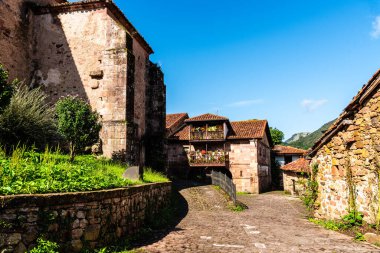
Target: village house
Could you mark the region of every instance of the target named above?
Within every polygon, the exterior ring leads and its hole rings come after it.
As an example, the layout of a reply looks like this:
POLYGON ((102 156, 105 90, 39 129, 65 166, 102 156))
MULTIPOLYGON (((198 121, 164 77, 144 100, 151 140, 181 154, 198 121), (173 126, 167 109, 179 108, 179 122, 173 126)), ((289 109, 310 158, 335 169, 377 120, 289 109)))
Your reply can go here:
POLYGON ((283 185, 285 193, 288 193, 292 195, 302 195, 305 193, 307 180, 308 180, 310 171, 310 161, 304 158, 300 158, 296 160, 281 167, 283 180, 283 185))
POLYGON ((338 219, 347 214, 349 210, 354 210, 362 212, 366 221, 370 223, 374 224, 379 211, 379 203, 380 147, 380 71, 377 71, 373 77, 363 87, 333 124, 314 145, 309 155, 312 157, 312 167, 315 163, 318 167, 318 173, 315 175, 319 185, 316 216, 329 219, 338 219))
POLYGON ((150 61, 149 57, 154 51, 117 6, 111 0, 91 0, 70 3, 64 0, 2 0, 0 4, 0 62, 10 72, 10 78, 18 78, 32 87, 41 87, 49 97, 50 102, 53 103, 63 96, 72 95, 78 96, 89 102, 94 110, 100 114, 103 127, 101 131, 102 148, 104 156, 125 156, 130 163, 157 166, 166 162, 163 154, 164 144, 166 105, 166 90, 162 72, 158 66, 150 61))
POLYGON ((204 172, 212 170, 220 170, 232 178, 238 192, 259 193, 269 190, 271 187, 271 158, 270 156, 272 143, 267 120, 253 120, 230 122, 228 118, 222 116, 210 114, 205 114, 190 118, 186 113, 167 115, 167 133, 168 142, 167 155, 168 159, 167 164, 170 173, 175 174, 187 175, 192 172, 204 172))
POLYGON ((303 157, 307 151, 302 149, 295 148, 290 146, 276 145, 275 145, 272 151, 273 151, 275 159, 276 162, 281 166, 288 164, 297 160, 303 157))

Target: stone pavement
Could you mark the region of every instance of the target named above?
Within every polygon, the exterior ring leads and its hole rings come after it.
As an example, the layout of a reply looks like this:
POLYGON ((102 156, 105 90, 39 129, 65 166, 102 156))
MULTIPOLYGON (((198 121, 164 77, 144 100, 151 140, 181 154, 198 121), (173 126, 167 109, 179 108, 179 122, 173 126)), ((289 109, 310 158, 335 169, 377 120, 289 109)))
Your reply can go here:
POLYGON ((162 252, 174 253, 189 252, 202 252, 206 253, 221 252, 277 252, 380 252, 380 249, 365 243, 356 242, 348 236, 321 228, 309 222, 306 218, 306 212, 300 200, 277 192, 251 196, 239 196, 240 200, 250 208, 243 212, 233 212, 228 209, 224 196, 211 186, 197 186, 180 190, 181 195, 186 199, 188 206, 188 212, 175 229, 155 242, 142 248, 143 252, 157 253, 162 252))

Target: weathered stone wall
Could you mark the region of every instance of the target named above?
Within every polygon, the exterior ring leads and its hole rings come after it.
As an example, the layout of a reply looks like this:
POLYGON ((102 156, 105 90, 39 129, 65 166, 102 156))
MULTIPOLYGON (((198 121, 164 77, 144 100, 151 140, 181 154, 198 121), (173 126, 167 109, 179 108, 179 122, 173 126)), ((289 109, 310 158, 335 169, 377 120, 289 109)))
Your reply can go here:
POLYGON ((164 83, 164 75, 160 68, 155 64, 149 62, 149 82, 146 91, 146 132, 144 140, 145 140, 146 154, 146 165, 160 171, 164 171, 166 167, 166 153, 165 134, 166 128, 165 124, 166 120, 166 87, 164 83))
POLYGON ((318 204, 320 204, 319 208, 316 212, 317 216, 330 219, 338 219, 342 216, 348 213, 349 203, 350 170, 352 173, 352 184, 354 187, 355 202, 357 210, 363 213, 367 222, 374 223, 376 219, 376 215, 379 209, 378 200, 379 195, 378 188, 379 181, 377 176, 379 169, 375 164, 379 164, 380 138, 380 127, 379 122, 380 118, 380 93, 378 90, 375 95, 363 105, 357 113, 352 117, 352 124, 347 125, 332 138, 329 142, 319 149, 312 163, 319 163, 317 179, 319 184, 318 204))
POLYGON ((258 173, 259 191, 260 193, 265 192, 271 190, 272 179, 271 166, 271 150, 267 135, 265 134, 264 138, 258 141, 257 154, 258 152, 258 173))
POLYGON ((229 169, 231 172, 237 191, 239 192, 260 193, 259 182, 259 178, 258 174, 259 172, 258 159, 257 154, 258 156, 257 148, 258 142, 257 140, 247 141, 235 141, 228 144, 229 155, 230 165, 229 169))
POLYGON ((305 192, 306 188, 307 176, 300 173, 289 171, 283 171, 283 181, 284 191, 293 195, 303 195, 305 192))
POLYGON ((109 243, 115 243, 122 238, 138 231, 147 219, 169 204, 171 192, 171 183, 159 183, 118 189, 92 192, 57 194, 8 196, 0 198, 2 208, 0 210, 0 252, 25 252, 34 246, 38 237, 44 235, 49 239, 59 243, 65 252, 77 252, 86 247, 92 248, 101 247, 109 243))
POLYGON ((33 3, 42 5, 59 2, 54 0, 1 0, 0 5, 0 63, 4 65, 9 72, 11 81, 16 78, 20 80, 24 80, 28 83, 31 77, 30 70, 32 66, 32 62, 30 60, 31 48, 30 44, 31 42, 29 36, 31 32, 29 24, 32 15, 28 7, 32 3, 33 3))
POLYGON ((53 103, 65 95, 76 95, 88 101, 94 109, 101 115, 104 126, 101 133, 104 156, 110 157, 114 151, 126 150, 126 94, 127 66, 126 31, 108 15, 107 8, 84 12, 69 12, 56 15, 48 14, 34 16, 34 50, 33 59, 34 65, 32 86, 42 86, 53 103))
POLYGON ((188 158, 184 148, 184 144, 179 142, 169 140, 167 146, 166 151, 167 149, 167 161, 168 171, 170 175, 176 175, 183 176, 183 177, 187 176, 190 168, 188 158))

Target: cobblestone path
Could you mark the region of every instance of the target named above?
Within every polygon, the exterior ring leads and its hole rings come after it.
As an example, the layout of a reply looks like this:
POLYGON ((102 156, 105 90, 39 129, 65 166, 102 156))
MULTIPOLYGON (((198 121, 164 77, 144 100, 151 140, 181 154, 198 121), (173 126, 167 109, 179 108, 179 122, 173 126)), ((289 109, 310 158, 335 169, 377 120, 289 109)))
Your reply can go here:
POLYGON ((232 212, 226 207, 227 203, 222 195, 211 186, 197 186, 183 189, 180 192, 188 204, 188 212, 175 229, 157 241, 142 248, 143 252, 166 252, 170 253, 195 252, 202 252, 206 253, 219 252, 298 252, 380 252, 379 248, 363 243, 354 242, 352 238, 339 233, 323 229, 307 221, 305 211, 300 200, 278 193, 270 193, 253 196, 242 196, 238 198, 250 208, 243 212, 232 212))

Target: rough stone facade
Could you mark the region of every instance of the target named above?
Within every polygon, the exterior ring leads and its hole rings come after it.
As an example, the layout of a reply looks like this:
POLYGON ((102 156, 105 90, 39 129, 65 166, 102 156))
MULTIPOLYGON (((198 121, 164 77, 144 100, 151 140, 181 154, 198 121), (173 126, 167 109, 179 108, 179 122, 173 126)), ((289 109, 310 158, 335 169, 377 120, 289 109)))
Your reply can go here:
POLYGON ((229 170, 231 171, 233 180, 236 186, 238 192, 261 193, 269 190, 271 185, 270 161, 270 149, 267 137, 262 140, 256 140, 230 142, 229 156, 230 162, 229 170))
POLYGON ((338 219, 347 214, 350 207, 350 195, 354 199, 354 203, 357 210, 363 213, 367 222, 371 223, 375 223, 377 214, 379 210, 378 197, 379 199, 379 182, 380 132, 380 102, 379 79, 379 72, 377 72, 373 78, 363 88, 341 115, 333 125, 315 145, 310 155, 313 157, 312 164, 318 164, 318 169, 317 180, 319 184, 319 190, 318 201, 319 207, 316 213, 317 216, 329 219, 338 219))
MULTIPOLYGON (((93 109, 100 113, 103 124, 101 135, 103 154, 109 158, 115 154, 126 153, 128 161, 134 164, 145 164, 146 160, 145 153, 150 151, 145 142, 147 131, 157 137, 164 135, 165 114, 166 106, 166 92, 162 74, 152 74, 156 68, 149 60, 149 55, 153 52, 149 46, 116 6, 112 2, 103 0, 95 0, 78 3, 57 4, 51 7, 37 7, 32 4, 27 5, 23 1, 3 0, 0 4, 6 6, 6 14, 13 13, 18 10, 17 16, 18 20, 9 19, 7 26, 13 32, 12 27, 16 26, 15 36, 1 37, 0 42, 0 49, 8 55, 1 55, 0 60, 13 76, 24 80, 33 87, 42 87, 49 96, 50 102, 54 103, 63 96, 72 95, 78 96, 90 103, 93 109)), ((33 4, 45 4, 49 1, 40 1, 34 0, 33 4)), ((56 3, 59 1, 51 1, 48 3, 56 3)), ((0 21, 0 26, 5 22, 0 21)))
POLYGON ((139 230, 147 218, 152 218, 161 209, 169 204, 171 193, 171 183, 160 183, 119 189, 81 193, 5 196, 0 199, 2 207, 0 211, 0 251, 22 253, 32 248, 36 243, 37 237, 44 235, 49 239, 60 244, 61 248, 64 252, 78 252, 85 248, 99 248, 109 243, 113 243, 139 230))

